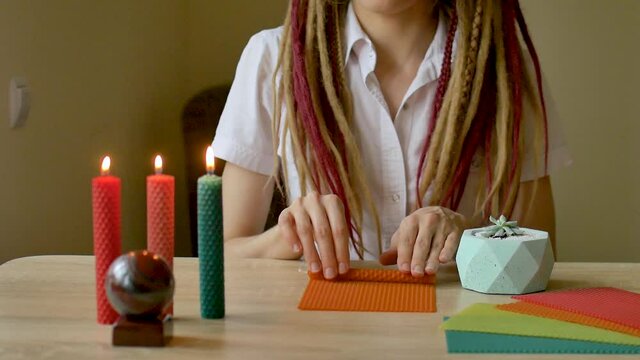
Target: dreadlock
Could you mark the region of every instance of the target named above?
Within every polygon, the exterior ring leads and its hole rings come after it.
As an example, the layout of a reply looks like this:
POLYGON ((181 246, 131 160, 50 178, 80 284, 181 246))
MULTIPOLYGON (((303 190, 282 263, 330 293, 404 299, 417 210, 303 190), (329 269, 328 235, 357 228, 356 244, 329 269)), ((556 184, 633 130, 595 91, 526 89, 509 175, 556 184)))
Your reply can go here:
MULTIPOLYGON (((450 18, 441 73, 438 80, 434 105, 422 149, 416 182, 417 206, 421 206, 427 190, 432 189, 428 205, 441 205, 457 210, 464 192, 473 156, 484 157, 484 165, 476 200, 476 215, 511 214, 519 187, 524 143, 522 120, 523 101, 530 101, 540 116, 526 120, 536 121, 536 149, 544 140, 546 174, 548 148, 546 110, 542 91, 540 66, 518 0, 439 0, 436 6, 450 18), (537 94, 525 68, 518 35, 518 29, 532 59, 537 85, 537 94), (453 56, 454 38, 456 48, 453 56)), ((363 169, 352 126, 352 101, 344 70, 343 28, 348 2, 331 0, 291 0, 285 21, 277 68, 273 78, 274 87, 278 86, 274 98, 275 112, 272 127, 275 149, 279 148, 281 139, 290 139, 302 196, 310 189, 323 194, 330 193, 337 195, 344 204, 346 221, 350 224, 352 244, 362 259, 365 250, 362 239, 363 213, 365 206, 370 210, 378 233, 378 251, 382 250, 380 235, 380 220, 363 169), (286 115, 281 119, 280 107, 284 104, 286 115)), ((287 165, 289 161, 285 150, 282 158, 285 185, 288 189, 287 165)))

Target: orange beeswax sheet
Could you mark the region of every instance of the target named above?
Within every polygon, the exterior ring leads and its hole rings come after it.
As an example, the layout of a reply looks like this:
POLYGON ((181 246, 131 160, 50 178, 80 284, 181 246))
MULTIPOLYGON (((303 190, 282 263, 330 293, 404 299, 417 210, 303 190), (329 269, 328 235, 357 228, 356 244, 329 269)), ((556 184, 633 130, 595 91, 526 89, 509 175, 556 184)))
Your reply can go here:
POLYGON ((309 274, 309 282, 298 307, 303 310, 350 311, 395 312, 436 312, 435 287, 435 276, 427 276, 420 278, 415 278, 409 274, 404 274, 397 270, 369 269, 351 269, 347 274, 339 276, 337 280, 325 280, 321 274, 309 274))
POLYGON ((640 337, 640 330, 613 322, 568 311, 561 310, 525 302, 518 302, 514 303, 506 304, 496 306, 498 309, 522 314, 547 318, 585 325, 614 331, 640 337))

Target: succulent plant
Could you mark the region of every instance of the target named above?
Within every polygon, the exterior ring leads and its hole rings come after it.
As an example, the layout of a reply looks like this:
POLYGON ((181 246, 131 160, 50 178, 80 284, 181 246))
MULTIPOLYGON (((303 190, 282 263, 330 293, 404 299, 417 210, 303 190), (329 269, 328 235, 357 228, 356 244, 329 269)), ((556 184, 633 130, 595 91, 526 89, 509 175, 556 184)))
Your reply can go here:
POLYGON ((519 235, 523 235, 524 233, 517 225, 517 221, 508 221, 504 215, 502 215, 497 220, 491 216, 490 221, 495 225, 492 225, 485 227, 479 232, 477 234, 483 237, 488 238, 504 238, 510 236, 519 235))

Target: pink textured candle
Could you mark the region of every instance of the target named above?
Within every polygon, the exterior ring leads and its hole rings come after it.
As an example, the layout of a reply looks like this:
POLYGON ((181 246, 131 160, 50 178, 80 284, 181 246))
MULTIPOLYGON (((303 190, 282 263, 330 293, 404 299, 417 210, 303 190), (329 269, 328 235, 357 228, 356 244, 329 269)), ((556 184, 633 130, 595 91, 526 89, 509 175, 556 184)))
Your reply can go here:
MULTIPOLYGON (((156 174, 147 177, 147 249, 150 251, 163 257, 173 269, 174 246, 174 207, 175 181, 173 176, 166 175, 162 174, 162 158, 157 156, 155 162, 155 168, 156 174)), ((171 307, 168 312, 171 315, 173 312, 171 307)))
POLYGON ((99 324, 112 324, 117 320, 118 314, 111 306, 106 296, 104 281, 108 269, 111 264, 121 253, 121 182, 119 178, 109 175, 110 159, 107 155, 103 160, 102 167, 102 175, 92 179, 93 232, 96 278, 97 320, 99 324))

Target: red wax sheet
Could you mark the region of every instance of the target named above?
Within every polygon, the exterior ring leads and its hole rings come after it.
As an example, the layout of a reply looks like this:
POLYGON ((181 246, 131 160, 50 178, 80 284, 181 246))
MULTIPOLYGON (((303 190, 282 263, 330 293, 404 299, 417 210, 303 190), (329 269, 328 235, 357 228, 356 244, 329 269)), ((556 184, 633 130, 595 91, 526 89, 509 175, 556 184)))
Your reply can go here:
POLYGON ((404 274, 397 270, 369 269, 351 269, 347 274, 339 276, 337 280, 325 280, 321 274, 315 275, 309 274, 310 279, 299 305, 300 310, 356 311, 387 312, 436 312, 435 291, 435 276, 427 276, 420 278, 415 278, 408 274, 404 274))
POLYGON ((640 329, 636 329, 609 321, 588 316, 577 313, 534 304, 525 302, 514 303, 498 305, 497 309, 528 315, 548 318, 562 321, 575 323, 614 331, 640 337, 640 329))
POLYGON ((527 302, 556 309, 572 312, 622 325, 631 328, 640 329, 640 294, 615 288, 605 287, 600 288, 589 288, 558 291, 515 296, 512 298, 527 302))

